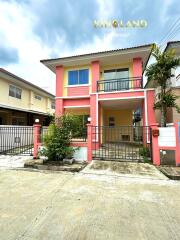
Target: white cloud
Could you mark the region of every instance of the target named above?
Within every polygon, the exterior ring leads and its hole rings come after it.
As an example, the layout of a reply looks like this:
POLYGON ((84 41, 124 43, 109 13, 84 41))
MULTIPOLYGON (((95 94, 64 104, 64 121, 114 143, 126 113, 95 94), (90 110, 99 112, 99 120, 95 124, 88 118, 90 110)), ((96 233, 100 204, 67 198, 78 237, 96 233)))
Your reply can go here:
MULTIPOLYGON (((19 62, 15 64, 10 64, 6 66, 6 69, 19 76, 53 93, 55 92, 55 75, 48 69, 39 62, 41 58, 42 59, 50 58, 54 52, 59 52, 59 56, 65 56, 76 54, 92 52, 97 51, 101 51, 113 48, 113 40, 119 36, 119 35, 115 30, 111 30, 107 33, 101 38, 96 35, 94 36, 93 41, 88 44, 82 44, 74 51, 67 46, 65 37, 57 37, 54 45, 50 48, 46 46, 38 36, 36 36, 32 29, 37 20, 36 16, 23 4, 21 5, 16 2, 0 2, 0 18, 1 26, 0 31, 4 36, 9 45, 18 49, 19 57, 19 62)), ((113 10, 112 3, 98 0, 100 8, 99 19, 106 18, 112 14, 113 10)), ((34 5, 34 0, 30 3, 34 5)))
MULTIPOLYGON (((68 35, 71 30, 65 31, 62 26, 63 35, 56 35, 56 29, 59 18, 58 12, 53 21, 49 18, 49 25, 45 25, 45 35, 51 34, 46 30, 50 27, 56 25, 52 30, 55 32, 53 44, 50 46, 45 42, 42 35, 35 32, 36 23, 40 23, 40 28, 43 23, 43 18, 37 15, 40 7, 44 6, 49 9, 49 17, 54 14, 52 10, 48 8, 50 0, 32 0, 27 4, 23 4, 22 1, 0 1, 0 37, 6 41, 5 45, 18 49, 19 62, 7 65, 5 68, 15 74, 53 93, 55 89, 55 75, 48 69, 39 62, 42 59, 50 58, 55 55, 58 57, 106 50, 130 46, 130 44, 136 45, 147 42, 152 36, 152 31, 154 31, 153 39, 157 32, 157 38, 162 37, 163 33, 159 31, 158 22, 153 23, 153 28, 149 29, 141 34, 140 30, 104 29, 87 30, 87 36, 92 33, 92 38, 88 41, 80 40, 79 47, 74 47, 72 43, 74 39, 72 38, 73 34, 68 35)), ((96 12, 97 20, 111 20, 115 18, 119 18, 124 15, 122 14, 129 15, 135 12, 138 14, 144 11, 144 4, 137 4, 132 12, 126 12, 130 10, 123 9, 120 3, 118 8, 114 1, 96 0, 99 6, 91 10, 96 12)), ((165 0, 157 18, 162 25, 171 19, 173 23, 174 19, 172 15, 168 15, 167 11, 170 6, 176 2, 172 0, 165 0)), ((77 21, 77 24, 71 25, 79 27, 80 19, 77 15, 73 21, 77 21)), ((67 18, 68 23, 72 23, 72 19, 73 18, 67 18)), ((76 35, 82 33, 79 30, 76 35)), ((77 29, 73 29, 74 33, 77 29)))
POLYGON ((0 19, 1 27, 0 31, 4 36, 9 45, 18 49, 19 57, 19 62, 16 64, 11 64, 6 67, 6 69, 31 82, 37 85, 46 89, 47 91, 54 92, 55 87, 55 83, 53 79, 56 76, 47 69, 38 61, 49 56, 52 50, 43 45, 39 38, 32 32, 33 23, 36 21, 36 17, 32 13, 25 11, 26 9, 15 2, 11 3, 5 2, 0 2, 0 19))

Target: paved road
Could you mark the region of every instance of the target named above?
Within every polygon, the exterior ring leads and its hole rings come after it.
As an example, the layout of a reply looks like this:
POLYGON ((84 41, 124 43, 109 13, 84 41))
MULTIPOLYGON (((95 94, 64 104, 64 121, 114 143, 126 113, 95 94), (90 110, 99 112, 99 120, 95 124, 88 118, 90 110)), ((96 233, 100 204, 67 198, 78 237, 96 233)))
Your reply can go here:
POLYGON ((143 178, 133 174, 122 176, 107 175, 103 170, 101 173, 85 170, 81 173, 74 174, 68 173, 58 173, 36 172, 9 170, 0 170, 0 240, 8 240, 21 239, 32 240, 44 240, 49 239, 56 240, 94 240, 98 239, 115 240, 145 239, 152 240, 180 240, 180 182, 168 180, 159 177, 143 178))

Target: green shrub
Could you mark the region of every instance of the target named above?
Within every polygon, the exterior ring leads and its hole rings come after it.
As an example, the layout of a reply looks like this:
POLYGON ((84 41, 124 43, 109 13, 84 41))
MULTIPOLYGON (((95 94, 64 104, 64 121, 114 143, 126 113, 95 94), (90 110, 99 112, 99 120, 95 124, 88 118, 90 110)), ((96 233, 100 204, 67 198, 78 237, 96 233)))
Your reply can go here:
POLYGON ((143 145, 143 147, 139 149, 139 153, 141 157, 142 156, 145 162, 146 161, 147 162, 148 161, 148 157, 150 157, 150 151, 148 147, 144 147, 143 145))
POLYGON ((48 157, 48 160, 54 160, 52 161, 58 160, 62 160, 65 158, 72 158, 73 154, 75 150, 74 148, 70 146, 71 138, 72 140, 73 135, 76 135, 79 130, 79 121, 78 117, 69 115, 64 115, 58 118, 57 118, 49 125, 48 130, 43 140, 44 141, 44 145, 45 147, 41 153, 42 154, 48 157))

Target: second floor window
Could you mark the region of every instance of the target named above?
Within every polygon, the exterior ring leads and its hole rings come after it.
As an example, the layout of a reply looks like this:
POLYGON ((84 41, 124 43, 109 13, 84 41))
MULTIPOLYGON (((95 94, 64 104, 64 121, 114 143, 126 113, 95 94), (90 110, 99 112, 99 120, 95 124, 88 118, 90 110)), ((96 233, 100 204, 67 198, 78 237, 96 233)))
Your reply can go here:
POLYGON ((42 100, 42 97, 38 95, 33 96, 36 98, 34 99, 41 100, 42 100))
POLYGON ((51 102, 51 109, 55 109, 55 102, 51 102))
POLYGON ((9 87, 9 96, 14 97, 18 99, 21 99, 22 89, 19 88, 15 86, 11 85, 9 87))
POLYGON ((88 84, 89 82, 89 70, 87 69, 82 69, 80 70, 69 71, 68 74, 68 85, 77 85, 88 84))

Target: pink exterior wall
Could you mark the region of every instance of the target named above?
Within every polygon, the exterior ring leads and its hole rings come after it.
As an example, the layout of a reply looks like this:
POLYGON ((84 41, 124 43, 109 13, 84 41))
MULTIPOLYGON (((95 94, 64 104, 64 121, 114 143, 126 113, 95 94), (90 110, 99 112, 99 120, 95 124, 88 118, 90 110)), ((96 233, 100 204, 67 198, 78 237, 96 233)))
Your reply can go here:
POLYGON ((68 87, 67 90, 67 96, 76 96, 89 95, 89 86, 79 86, 77 87, 68 87))
POLYGON ((93 93, 97 91, 97 81, 100 80, 100 65, 99 61, 95 61, 91 63, 92 80, 92 91, 93 93))
POLYGON ((56 97, 62 97, 63 95, 63 83, 64 71, 63 66, 57 66, 56 69, 56 97))
POLYGON ((60 116, 63 115, 64 111, 63 99, 57 98, 56 101, 56 109, 55 110, 56 116, 60 116))
POLYGON ((98 104, 97 106, 96 100, 97 96, 94 94, 95 95, 91 95, 90 102, 90 113, 91 121, 91 125, 96 126, 97 126, 98 123, 96 121, 97 114, 97 110, 98 104))
MULTIPOLYGON (((96 94, 92 94, 90 97, 90 113, 91 121, 91 125, 96 126, 98 125, 97 118, 98 111, 97 96, 96 94)), ((100 78, 100 65, 99 61, 95 61, 91 63, 92 79, 92 93, 95 93, 97 90, 97 82, 100 78)))
POLYGON ((109 98, 107 99, 120 98, 124 98, 139 97, 144 97, 144 91, 133 91, 129 92, 120 92, 116 93, 118 92, 103 94, 99 94, 98 98, 101 99, 105 99, 109 98))
MULTIPOLYGON (((142 59, 140 58, 133 58, 133 77, 142 77, 142 59)), ((138 79, 134 81, 134 88, 137 88, 141 86, 141 79, 138 79)))
MULTIPOLYGON (((61 97, 63 96, 63 82, 64 74, 64 70, 63 66, 57 66, 56 69, 56 97, 61 97)), ((62 99, 58 99, 56 98, 56 110, 55 112, 57 116, 62 115, 64 111, 63 110, 63 101, 62 99)))
MULTIPOLYGON (((157 135, 155 138, 152 134, 152 150, 153 164, 159 166, 160 164, 160 150, 158 144, 158 139, 157 135)), ((155 123, 151 125, 152 131, 154 130, 158 130, 157 124, 155 123)))
POLYGON ((33 127, 34 142, 34 144, 33 157, 35 160, 38 156, 38 148, 41 144, 40 137, 40 131, 41 125, 39 124, 34 124, 33 127))
POLYGON ((154 105, 155 91, 153 90, 147 90, 147 110, 148 120, 148 124, 149 126, 155 123, 156 123, 155 114, 154 105))
POLYGON ((90 99, 88 98, 81 98, 83 99, 79 98, 80 99, 76 98, 78 99, 65 99, 63 100, 64 104, 63 103, 64 107, 69 106, 77 106, 90 105, 90 99))

